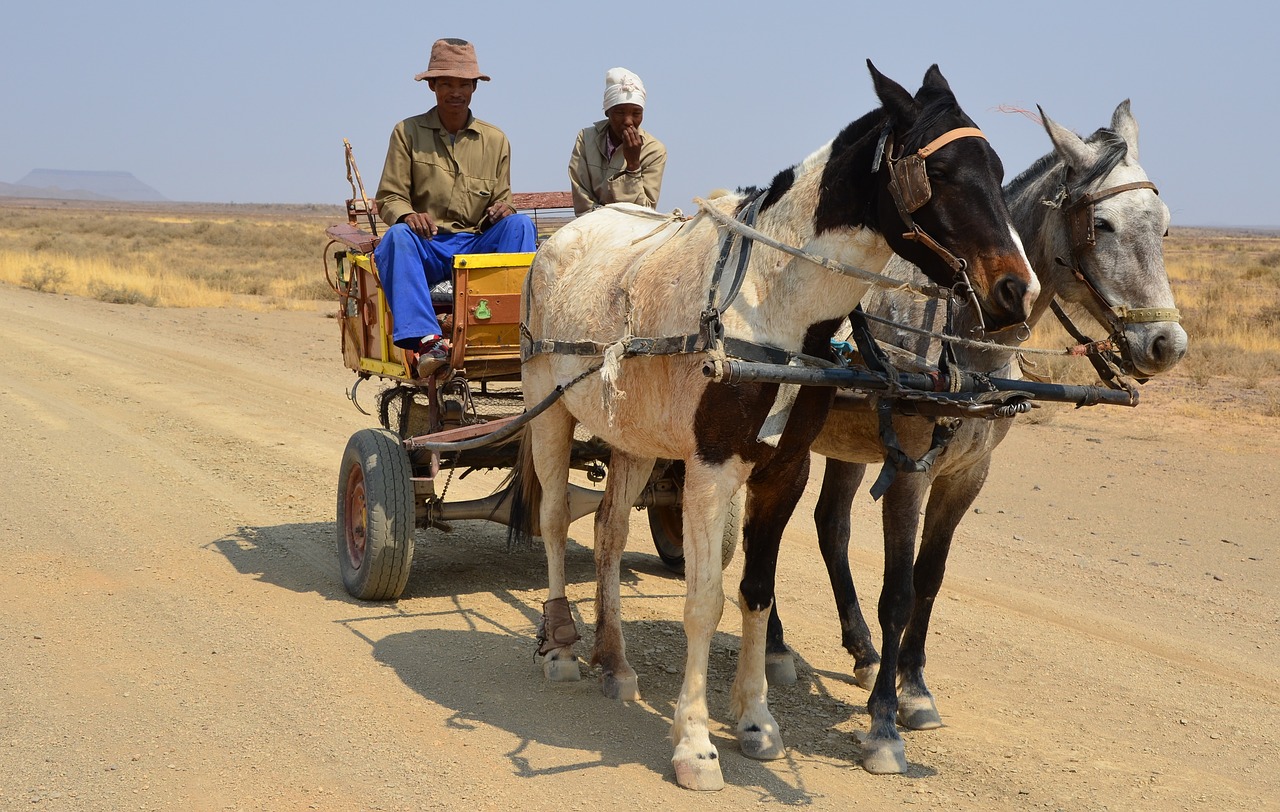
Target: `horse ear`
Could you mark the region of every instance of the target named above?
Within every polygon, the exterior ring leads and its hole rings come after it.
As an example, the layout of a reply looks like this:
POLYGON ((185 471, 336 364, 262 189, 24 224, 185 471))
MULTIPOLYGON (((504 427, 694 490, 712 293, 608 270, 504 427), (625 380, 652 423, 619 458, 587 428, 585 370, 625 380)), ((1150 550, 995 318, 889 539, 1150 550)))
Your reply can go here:
POLYGON ((948 82, 941 72, 936 62, 927 70, 922 83, 921 91, 928 90, 932 92, 946 94, 954 99, 954 94, 951 89, 948 82))
POLYGON ((914 123, 919 114, 920 106, 905 88, 882 74, 876 69, 869 58, 867 64, 872 77, 876 94, 881 101, 893 124, 903 130, 914 123))
POLYGON ((1121 136, 1126 143, 1129 159, 1134 162, 1138 161, 1138 125, 1130 110, 1130 100, 1126 99, 1117 106, 1112 118, 1111 129, 1121 136))
POLYGON ((1091 149, 1080 136, 1049 118, 1037 104, 1038 110, 1045 129, 1053 143, 1057 152, 1072 169, 1082 170, 1090 164, 1093 157, 1091 149))

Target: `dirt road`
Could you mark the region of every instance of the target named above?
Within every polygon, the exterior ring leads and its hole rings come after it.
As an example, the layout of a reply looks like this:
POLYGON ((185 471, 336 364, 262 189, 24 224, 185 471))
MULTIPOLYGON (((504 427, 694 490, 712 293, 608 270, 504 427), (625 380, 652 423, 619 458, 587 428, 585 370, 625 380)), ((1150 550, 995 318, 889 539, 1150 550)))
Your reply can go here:
MULTIPOLYGON (((800 685, 770 690, 790 753, 767 765, 742 758, 725 726, 738 629, 737 609, 729 605, 713 650, 711 701, 728 788, 708 798, 674 785, 667 732, 680 677, 682 582, 664 572, 638 517, 624 564, 624 617, 645 700, 624 706, 602 698, 590 677, 574 685, 545 685, 532 655, 545 575, 542 550, 506 551, 502 527, 461 522, 451 535, 422 532, 406 596, 393 605, 356 602, 343 592, 332 547, 337 464, 348 435, 374 423, 346 402, 336 326, 319 312, 182 311, 121 306, 0 287, 0 429, 7 461, 0 476, 0 592, 0 810, 690 809, 801 805, 822 809, 1280 809, 1280 552, 1280 439, 1272 426, 1225 424, 1177 415, 1168 389, 1150 385, 1138 410, 1097 409, 1018 428, 998 453, 997 471, 960 531, 932 629, 929 673, 946 728, 905 735, 911 770, 902 777, 872 777, 855 766, 867 694, 852 684, 810 522, 816 478, 784 541, 778 589, 790 640, 800 654, 800 685)), ((879 588, 879 521, 865 497, 857 507, 853 563, 870 612, 879 588)), ((572 527, 569 595, 589 622, 592 594, 589 518, 572 527)), ((484 495, 495 481, 477 476, 452 484, 457 494, 484 495)))

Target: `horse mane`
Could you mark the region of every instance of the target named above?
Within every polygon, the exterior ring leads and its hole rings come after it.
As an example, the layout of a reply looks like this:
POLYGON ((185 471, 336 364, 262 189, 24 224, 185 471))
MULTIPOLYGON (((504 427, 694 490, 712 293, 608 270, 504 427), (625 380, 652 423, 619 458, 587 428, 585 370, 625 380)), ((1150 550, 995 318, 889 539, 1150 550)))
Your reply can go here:
MULTIPOLYGON (((760 211, 765 211, 781 199, 794 183, 796 176, 796 167, 792 166, 778 172, 767 187, 765 187, 766 193, 761 204, 760 211)), ((760 187, 753 185, 746 187, 739 187, 735 192, 741 199, 737 208, 739 212, 743 206, 762 191, 760 187)))
MULTIPOLYGON (((798 170, 825 151, 827 155, 821 185, 821 198, 815 214, 815 231, 819 233, 837 227, 873 227, 870 213, 874 211, 876 188, 872 178, 873 151, 889 115, 881 106, 865 114, 845 127, 828 145, 803 162, 779 171, 764 190, 760 211, 764 212, 780 200, 796 181, 798 170)), ((963 126, 977 126, 963 111, 948 88, 926 88, 917 93, 916 100, 920 105, 920 114, 907 133, 898 134, 899 143, 910 152, 926 144, 924 134, 931 132, 944 117, 959 118, 963 126)), ((759 186, 738 187, 735 193, 740 196, 739 209, 762 191, 759 186)))
MULTIPOLYGON (((1110 128, 1100 128, 1085 139, 1085 143, 1099 148, 1098 159, 1084 172, 1078 175, 1068 172, 1064 182, 1070 197, 1074 199, 1097 182, 1108 176, 1128 154, 1128 147, 1123 137, 1110 128)), ((1062 160, 1056 151, 1051 151, 1038 159, 1003 188, 1006 200, 1018 199, 1034 185, 1042 181, 1062 160)))
MULTIPOLYGON (((933 94, 924 105, 917 120, 906 133, 897 134, 899 148, 908 153, 916 151, 927 144, 925 134, 932 132, 943 118, 952 117, 960 119, 960 126, 977 127, 976 123, 963 111, 950 94, 933 94)), ((957 125, 948 123, 947 130, 957 125)))
POLYGON ((874 227, 874 216, 877 190, 872 171, 873 154, 881 131, 888 119, 888 113, 881 107, 869 112, 845 127, 829 145, 829 155, 822 173, 818 205, 814 213, 815 234, 842 227, 874 227))

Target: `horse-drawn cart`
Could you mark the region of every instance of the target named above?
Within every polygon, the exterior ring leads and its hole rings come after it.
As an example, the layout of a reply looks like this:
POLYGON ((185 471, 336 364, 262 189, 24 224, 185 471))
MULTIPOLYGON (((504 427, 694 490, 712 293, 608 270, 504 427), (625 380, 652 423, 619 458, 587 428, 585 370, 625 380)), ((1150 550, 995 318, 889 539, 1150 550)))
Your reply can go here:
MULTIPOLYGON (((387 384, 375 396, 380 429, 364 429, 351 436, 341 462, 337 506, 337 548, 343 582, 350 595, 367 600, 395 600, 406 586, 413 557, 415 528, 449 531, 452 521, 482 519, 511 525, 513 491, 509 483, 482 499, 447 501, 450 481, 474 470, 515 469, 522 427, 545 403, 526 411, 521 389, 520 292, 535 253, 462 255, 456 258, 452 280, 432 291, 433 302, 453 349, 448 365, 428 378, 419 378, 404 351, 392 343, 392 317, 373 257, 381 227, 356 173, 352 191, 360 195, 347 201, 347 222, 329 227, 324 270, 338 297, 344 364, 359 376, 349 395, 359 409, 359 384, 374 376, 387 384)), ((879 351, 865 326, 857 350, 845 356, 850 363, 809 367, 728 359, 707 363, 703 373, 719 382, 826 386, 862 392, 837 398, 836 409, 994 418, 1011 416, 1036 400, 1136 405, 1136 392, 1041 384, 946 372, 924 375, 900 372, 879 351)), ((680 572, 684 561, 681 508, 682 464, 659 461, 634 506, 647 509, 655 549, 668 568, 680 572)), ((515 208, 533 218, 539 244, 572 218, 570 194, 566 192, 514 195, 515 208)), ((571 465, 595 484, 605 479, 611 448, 593 436, 575 436, 571 465)), ((724 221, 726 247, 737 233, 747 245, 758 240, 838 272, 875 276, 772 242, 745 225, 724 221)), ((919 461, 900 453, 890 422, 882 418, 882 438, 890 462, 899 470, 924 470, 941 451, 944 439, 919 461)), ((604 491, 569 484, 570 518, 576 519, 597 511, 604 491)), ((736 502, 722 538, 724 562, 732 556, 739 530, 736 502)), ((885 489, 892 474, 888 464, 872 493, 885 489)), ((355 171, 348 146, 348 178, 355 171)))
MULTIPOLYGON (((465 255, 457 257, 452 281, 432 291, 433 302, 453 349, 449 365, 439 374, 421 379, 392 340, 392 318, 373 258, 381 228, 364 196, 347 201, 348 221, 326 229, 325 271, 338 296, 344 364, 359 376, 349 395, 359 409, 358 389, 367 378, 380 378, 386 385, 374 398, 380 427, 356 431, 343 454, 338 486, 337 547, 343 582, 350 595, 367 600, 397 599, 407 583, 412 561, 416 527, 448 531, 453 520, 484 519, 507 524, 512 494, 508 486, 483 499, 446 501, 450 481, 473 470, 512 469, 519 449, 519 435, 513 422, 525 410, 520 389, 519 295, 534 253, 465 255)), ((656 550, 666 565, 677 572, 683 565, 679 504, 680 477, 677 465, 658 465, 636 507, 647 508, 656 550)), ((533 218, 540 242, 572 217, 570 194, 564 193, 514 194, 515 207, 533 218)), ((604 480, 610 448, 595 438, 581 436, 575 443, 572 465, 594 483, 604 480)), ((571 484, 571 514, 577 518, 595 512, 603 492, 571 484)))

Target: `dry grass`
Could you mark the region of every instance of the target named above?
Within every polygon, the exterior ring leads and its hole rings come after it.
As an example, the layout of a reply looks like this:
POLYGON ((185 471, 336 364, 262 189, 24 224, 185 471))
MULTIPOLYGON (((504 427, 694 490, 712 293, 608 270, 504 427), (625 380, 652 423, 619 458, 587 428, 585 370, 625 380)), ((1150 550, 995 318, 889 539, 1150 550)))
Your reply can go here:
POLYGON ((121 206, 0 203, 0 280, 42 291, 73 294, 119 303, 180 307, 241 306, 248 296, 261 308, 284 308, 334 296, 323 276, 321 253, 326 242, 324 227, 343 218, 339 208, 200 206, 121 206))
MULTIPOLYGON (((342 207, 111 204, 0 200, 0 280, 33 289, 150 306, 273 309, 307 306, 334 297, 323 274, 324 227, 346 219, 342 207)), ((1149 385, 1143 401, 1153 396, 1188 414, 1223 409, 1268 418, 1280 417, 1280 232, 1175 228, 1165 243, 1166 265, 1190 340, 1188 355, 1177 369, 1149 385)), ((1066 359, 1041 359, 1057 381, 1086 383, 1094 379, 1089 365, 1066 359)), ((1049 348, 1070 343, 1060 329, 1047 318, 1029 344, 1049 348)))
MULTIPOLYGON (((1188 354, 1177 368, 1148 385, 1143 399, 1149 395, 1172 406, 1176 412, 1192 418, 1225 412, 1280 419, 1280 232, 1183 228, 1174 228, 1164 245, 1166 268, 1189 340, 1188 354)), ((1094 379, 1086 362, 1053 358, 1047 362, 1055 380, 1084 384, 1094 379)), ((1030 343, 1039 347, 1065 346, 1069 340, 1053 318, 1042 321, 1030 343)), ((1085 332, 1101 337, 1092 325, 1085 332)))

